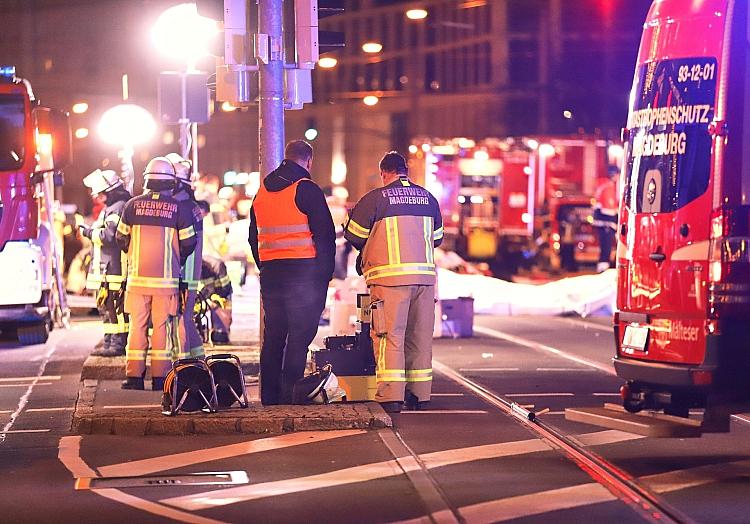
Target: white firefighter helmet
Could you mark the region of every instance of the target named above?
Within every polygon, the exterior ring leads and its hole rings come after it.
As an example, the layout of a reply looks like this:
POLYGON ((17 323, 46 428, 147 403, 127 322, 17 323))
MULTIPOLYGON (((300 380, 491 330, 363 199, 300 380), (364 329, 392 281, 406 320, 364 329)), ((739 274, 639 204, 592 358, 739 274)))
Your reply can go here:
POLYGON ((317 372, 307 376, 299 380, 294 384, 293 393, 293 404, 307 404, 311 403, 320 404, 326 404, 342 400, 345 396, 345 391, 339 387, 338 379, 332 371, 331 364, 325 366, 317 372))
POLYGON ((189 160, 185 159, 180 155, 176 153, 170 153, 165 156, 166 159, 170 161, 175 168, 177 180, 182 183, 193 187, 192 172, 192 164, 189 160))
POLYGON ((175 181, 177 174, 177 169, 173 163, 165 157, 161 156, 152 159, 147 165, 144 171, 144 181, 154 181, 159 180, 171 182, 175 181))
POLYGON ((122 186, 122 181, 115 171, 111 170, 105 170, 97 169, 83 179, 84 185, 90 189, 93 196, 110 191, 116 187, 122 186))

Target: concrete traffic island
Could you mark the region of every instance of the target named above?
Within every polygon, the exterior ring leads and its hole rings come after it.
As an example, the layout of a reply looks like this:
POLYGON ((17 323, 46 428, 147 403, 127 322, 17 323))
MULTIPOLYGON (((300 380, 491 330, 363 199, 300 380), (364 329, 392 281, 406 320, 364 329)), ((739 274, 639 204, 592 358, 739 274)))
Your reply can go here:
POLYGON ((379 429, 393 425, 390 418, 376 402, 356 403, 337 403, 326 405, 294 406, 289 405, 264 407, 254 400, 246 410, 236 406, 216 413, 192 412, 169 416, 161 414, 161 393, 150 391, 124 391, 119 388, 119 381, 84 379, 81 384, 72 423, 72 431, 77 434, 130 435, 134 436, 149 435, 232 434, 278 434, 296 431, 311 431, 353 429, 379 429))

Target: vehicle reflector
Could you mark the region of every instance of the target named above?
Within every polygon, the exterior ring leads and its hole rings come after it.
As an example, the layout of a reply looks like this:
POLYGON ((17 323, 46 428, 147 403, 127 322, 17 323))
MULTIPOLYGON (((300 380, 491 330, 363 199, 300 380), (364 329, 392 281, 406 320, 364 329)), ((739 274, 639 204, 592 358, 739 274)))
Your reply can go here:
POLYGON ((710 371, 694 370, 691 372, 692 380, 694 385, 710 385, 712 382, 712 374, 710 371))

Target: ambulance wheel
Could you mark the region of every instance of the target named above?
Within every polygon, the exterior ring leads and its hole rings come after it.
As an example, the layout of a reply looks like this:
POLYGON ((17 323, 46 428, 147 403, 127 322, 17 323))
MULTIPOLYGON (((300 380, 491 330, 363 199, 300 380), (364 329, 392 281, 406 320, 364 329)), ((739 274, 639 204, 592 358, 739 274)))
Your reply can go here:
POLYGON ((638 400, 628 399, 623 401, 623 406, 626 411, 632 413, 637 413, 643 410, 645 402, 642 400, 638 400))
POLYGON ((18 340, 21 345, 28 345, 43 344, 47 342, 49 335, 49 329, 46 321, 38 324, 25 325, 17 327, 17 334, 18 340))

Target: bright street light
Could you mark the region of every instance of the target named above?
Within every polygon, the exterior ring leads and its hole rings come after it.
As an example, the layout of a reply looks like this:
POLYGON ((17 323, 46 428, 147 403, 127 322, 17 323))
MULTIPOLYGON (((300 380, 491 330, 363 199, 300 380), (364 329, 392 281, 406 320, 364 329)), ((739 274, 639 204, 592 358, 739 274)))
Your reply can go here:
POLYGON ((363 98, 363 103, 368 106, 372 106, 376 105, 379 101, 379 97, 372 95, 368 95, 363 98))
POLYGON ((89 133, 89 132, 88 128, 77 128, 74 133, 76 138, 81 139, 88 137, 89 133))
POLYGON ((323 57, 319 59, 318 64, 321 68, 325 69, 329 69, 333 68, 337 65, 338 61, 336 58, 332 57, 323 57))
POLYGON ((375 42, 367 42, 362 45, 362 50, 366 53, 370 53, 372 54, 381 52, 383 47, 381 43, 375 42))
POLYGON ((237 107, 232 104, 232 103, 228 101, 224 101, 221 106, 221 110, 225 112, 229 112, 233 111, 237 109, 237 107))
POLYGON ((98 133, 105 142, 121 147, 119 155, 122 160, 123 168, 123 178, 127 189, 132 192, 134 181, 134 170, 132 164, 132 157, 134 153, 134 146, 148 141, 154 136, 157 126, 153 116, 145 108, 132 104, 120 104, 109 109, 103 114, 98 126, 98 133))
POLYGON ((426 10, 419 8, 411 9, 406 12, 406 17, 411 20, 421 20, 426 18, 428 14, 426 10))
POLYGON ((208 47, 211 40, 217 33, 218 29, 215 21, 206 17, 200 16, 195 3, 182 3, 165 10, 157 19, 152 29, 151 37, 154 43, 164 54, 185 61, 191 69, 197 59, 209 54, 208 47))
POLYGON ((88 109, 89 105, 85 102, 78 102, 80 103, 75 103, 72 107, 72 112, 76 114, 81 114, 85 113, 88 109))

